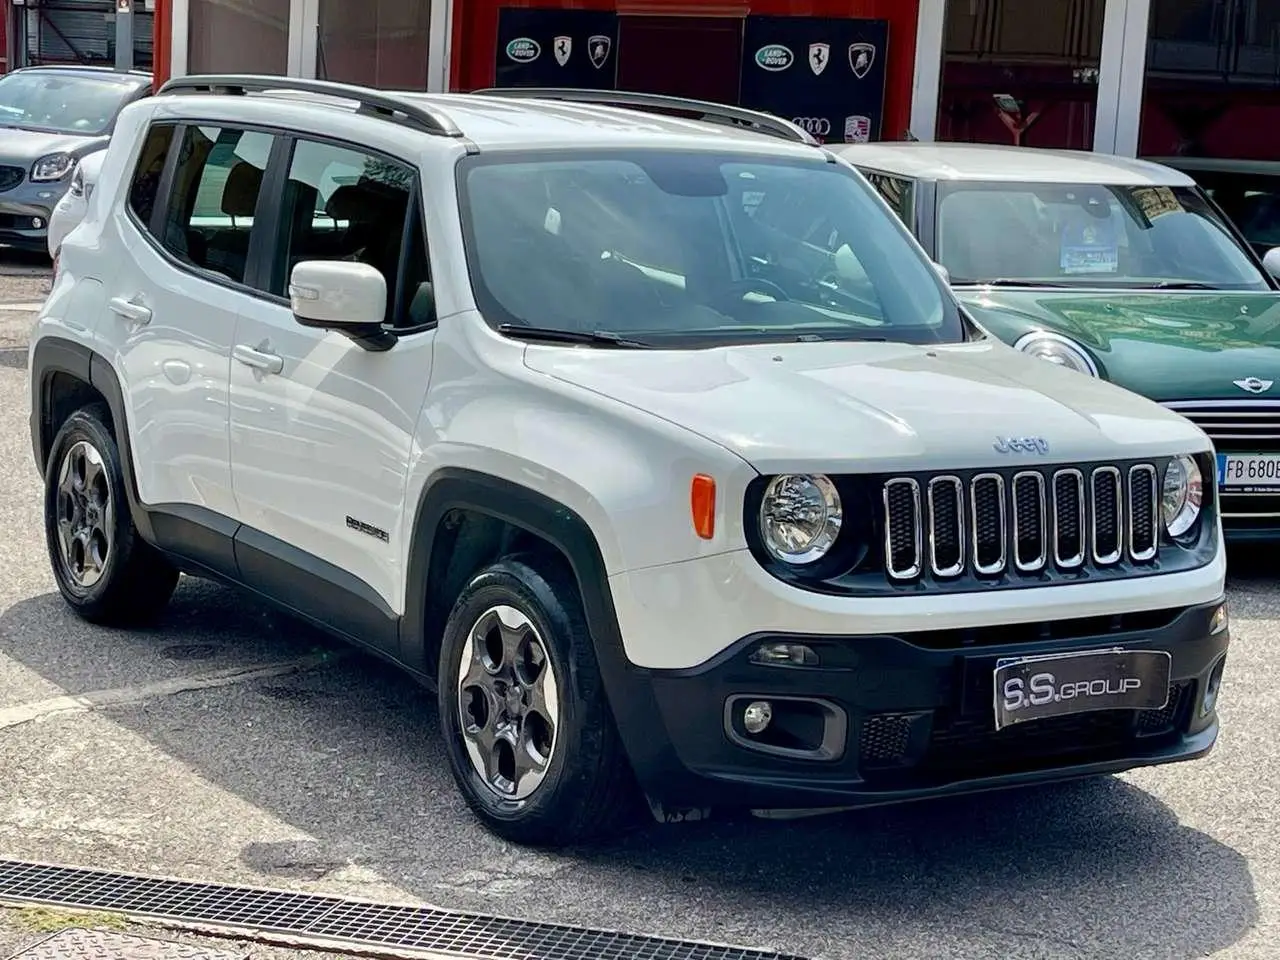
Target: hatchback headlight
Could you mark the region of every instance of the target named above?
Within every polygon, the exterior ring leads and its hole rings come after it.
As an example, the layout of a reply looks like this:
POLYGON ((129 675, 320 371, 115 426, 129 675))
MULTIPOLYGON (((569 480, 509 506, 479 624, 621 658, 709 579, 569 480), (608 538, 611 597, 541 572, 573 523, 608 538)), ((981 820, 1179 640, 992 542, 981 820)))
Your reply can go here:
POLYGON ((1097 366, 1086 350, 1073 340, 1060 334, 1047 331, 1034 331, 1020 337, 1014 344, 1014 348, 1031 356, 1095 377, 1100 376, 1097 366))
POLYGON ((43 157, 36 161, 31 170, 31 180, 37 182, 46 182, 59 180, 68 174, 75 165, 75 159, 68 153, 55 153, 43 157))
POLYGON ((767 550, 774 558, 787 564, 802 565, 814 563, 828 554, 840 533, 843 517, 840 496, 833 482, 825 475, 781 475, 773 479, 764 492, 759 515, 760 534, 767 550))
POLYGON ((1179 456, 1168 463, 1163 479, 1161 503, 1163 524, 1170 537, 1177 538, 1185 536, 1194 526, 1200 516, 1203 492, 1201 471, 1195 460, 1188 456, 1179 456))

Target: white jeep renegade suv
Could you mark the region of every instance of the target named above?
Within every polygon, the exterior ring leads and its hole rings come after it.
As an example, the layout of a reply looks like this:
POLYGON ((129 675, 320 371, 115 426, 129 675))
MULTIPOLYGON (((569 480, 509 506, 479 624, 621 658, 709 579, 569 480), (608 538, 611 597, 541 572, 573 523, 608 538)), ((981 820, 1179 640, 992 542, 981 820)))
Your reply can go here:
POLYGON ((436 689, 450 763, 466 802, 497 833, 527 843, 560 844, 604 834, 645 808, 670 821, 722 805, 760 809, 849 807, 1115 771, 1203 756, 1217 738, 1216 699, 1228 645, 1222 547, 1209 439, 1186 420, 1121 389, 1017 353, 977 329, 905 228, 859 174, 786 121, 729 107, 629 94, 514 90, 430 97, 271 77, 187 77, 123 112, 83 220, 69 235, 30 349, 32 444, 46 484, 46 538, 64 598, 84 618, 106 624, 158 614, 182 572, 231 583, 398 664, 436 689))

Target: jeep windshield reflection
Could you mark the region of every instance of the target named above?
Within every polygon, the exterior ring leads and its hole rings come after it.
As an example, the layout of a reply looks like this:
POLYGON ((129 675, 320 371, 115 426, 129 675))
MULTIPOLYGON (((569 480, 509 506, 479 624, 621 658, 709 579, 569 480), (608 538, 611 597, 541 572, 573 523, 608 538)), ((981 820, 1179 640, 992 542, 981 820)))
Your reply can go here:
POLYGON ((477 301, 488 322, 512 336, 623 346, 697 346, 787 340, 883 340, 924 344, 964 340, 967 328, 941 278, 861 178, 815 151, 812 159, 646 150, 636 151, 477 156, 465 159, 459 174, 467 254, 477 301))

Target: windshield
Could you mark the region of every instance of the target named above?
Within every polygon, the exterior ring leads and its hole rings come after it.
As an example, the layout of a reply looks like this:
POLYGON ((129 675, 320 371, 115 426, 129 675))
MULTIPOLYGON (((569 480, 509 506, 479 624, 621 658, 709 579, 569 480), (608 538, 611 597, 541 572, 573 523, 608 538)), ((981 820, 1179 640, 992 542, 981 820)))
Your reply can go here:
POLYGON ((1143 288, 1209 288, 1221 290, 1268 290, 1267 281, 1199 190, 1187 187, 1068 184, 940 182, 937 212, 938 259, 957 284, 999 281, 1076 287, 1143 288))
POLYGON ((95 135, 106 132, 129 95, 137 85, 107 75, 102 77, 53 73, 14 73, 0 79, 0 126, 70 134, 95 135))
POLYGON ((670 346, 803 339, 880 339, 918 343, 957 341, 965 337, 959 312, 937 273, 858 175, 814 152, 814 160, 662 151, 471 157, 459 173, 469 263, 478 304, 491 323, 547 328, 579 335, 603 332, 627 337, 636 345, 670 346))

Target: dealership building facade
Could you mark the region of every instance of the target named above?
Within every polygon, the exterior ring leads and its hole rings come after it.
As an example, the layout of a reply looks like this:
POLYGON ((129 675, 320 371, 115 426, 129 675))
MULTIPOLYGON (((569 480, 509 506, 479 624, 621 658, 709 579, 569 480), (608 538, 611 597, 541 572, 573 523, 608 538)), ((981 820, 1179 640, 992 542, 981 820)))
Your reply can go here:
MULTIPOLYGON (((1280 151, 1280 0, 631 0, 125 0, 136 20, 135 61, 161 78, 192 73, 249 72, 323 78, 399 89, 466 90, 493 85, 560 85, 658 92, 755 106, 798 120, 824 139, 963 140, 1100 150, 1128 155, 1168 156, 1177 153, 1266 160, 1280 151)), ((115 0, 1 0, 9 65, 110 56, 115 0), (107 39, 83 39, 87 55, 59 38, 84 37, 97 30, 107 39)))

